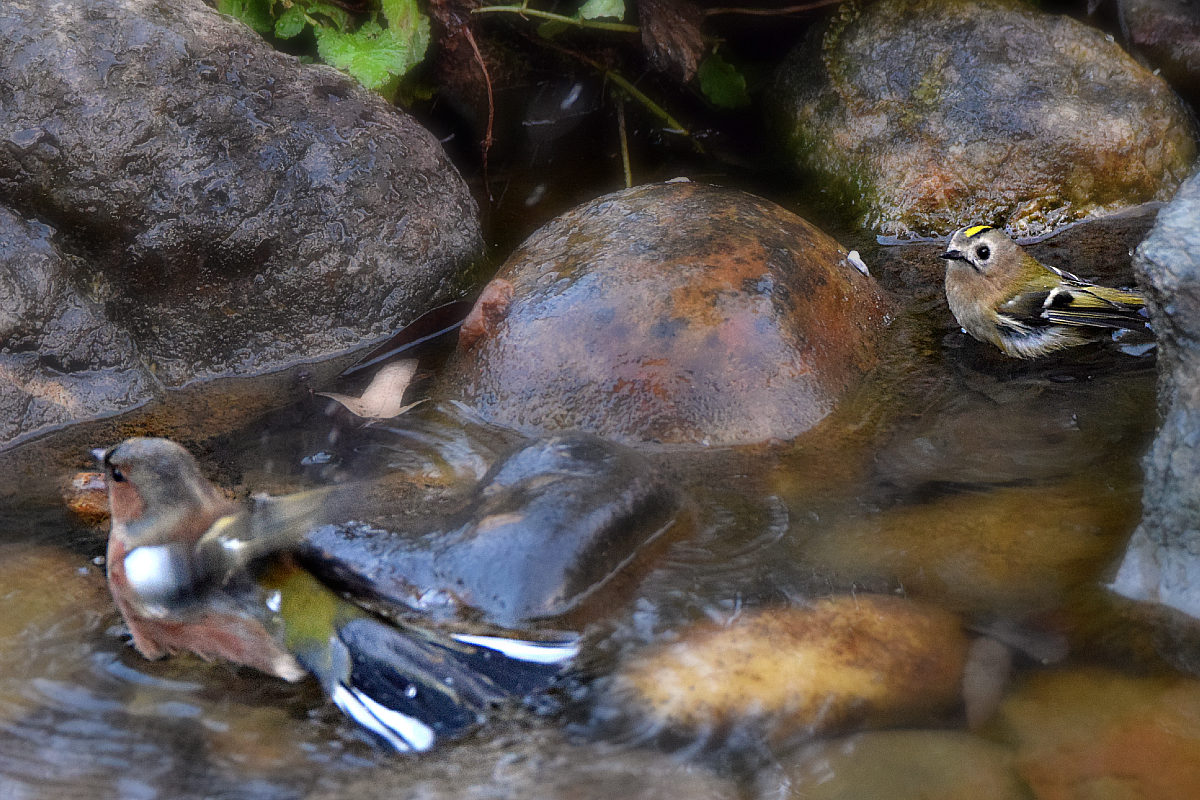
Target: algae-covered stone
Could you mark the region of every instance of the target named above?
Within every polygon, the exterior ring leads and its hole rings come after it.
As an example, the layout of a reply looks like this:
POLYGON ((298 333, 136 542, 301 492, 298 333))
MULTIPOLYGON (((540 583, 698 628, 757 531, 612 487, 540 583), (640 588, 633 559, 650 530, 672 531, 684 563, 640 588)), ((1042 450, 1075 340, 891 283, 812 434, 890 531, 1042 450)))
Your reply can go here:
POLYGON ((857 271, 835 240, 779 206, 737 191, 683 181, 637 187, 602 197, 562 215, 531 236, 505 263, 495 281, 505 290, 484 292, 488 310, 474 316, 447 382, 450 390, 487 421, 531 432, 580 429, 627 441, 729 444, 795 437, 818 423, 877 361, 878 344, 887 321, 888 304, 873 280, 857 271))
POLYGON ((836 190, 865 226, 887 235, 943 235, 968 222, 1010 225, 1015 230, 1034 234, 1067 222, 1151 200, 1165 200, 1187 173, 1196 154, 1195 131, 1183 107, 1163 80, 1143 68, 1104 34, 1070 18, 1043 13, 1015 0, 883 0, 875 4, 845 4, 823 33, 799 47, 782 67, 777 78, 777 117, 800 166, 828 189, 836 190))
POLYGON ((698 734, 749 728, 776 742, 863 725, 883 725, 932 718, 958 702, 968 642, 955 615, 933 606, 892 596, 861 594, 832 597, 802 608, 764 610, 748 614, 728 624, 701 623, 680 632, 678 640, 637 653, 615 673, 609 690, 613 703, 652 725, 698 734))

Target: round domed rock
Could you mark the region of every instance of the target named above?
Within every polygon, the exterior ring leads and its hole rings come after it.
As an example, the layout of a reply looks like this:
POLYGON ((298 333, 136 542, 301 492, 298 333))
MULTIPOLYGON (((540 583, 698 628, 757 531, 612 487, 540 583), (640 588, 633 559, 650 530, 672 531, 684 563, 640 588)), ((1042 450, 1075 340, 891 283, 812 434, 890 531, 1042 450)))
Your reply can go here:
POLYGON ((1183 105, 1162 79, 1140 65, 1106 34, 1068 17, 1045 13, 1015 0, 885 0, 870 4, 844 4, 822 34, 799 46, 780 69, 774 95, 778 120, 798 165, 853 210, 861 225, 889 235, 946 235, 963 224, 1005 224, 1028 235, 1051 230, 1062 224, 1146 202, 1169 199, 1196 157, 1195 130, 1183 105))
POLYGON ((509 259, 486 290, 466 323, 449 377, 449 391, 490 422, 530 432, 582 429, 615 439, 636 442, 737 444, 795 437, 817 424, 877 361, 877 348, 888 319, 888 304, 874 280, 858 272, 838 243, 804 220, 770 202, 733 190, 684 181, 637 187, 607 195, 564 214, 534 233, 509 259))

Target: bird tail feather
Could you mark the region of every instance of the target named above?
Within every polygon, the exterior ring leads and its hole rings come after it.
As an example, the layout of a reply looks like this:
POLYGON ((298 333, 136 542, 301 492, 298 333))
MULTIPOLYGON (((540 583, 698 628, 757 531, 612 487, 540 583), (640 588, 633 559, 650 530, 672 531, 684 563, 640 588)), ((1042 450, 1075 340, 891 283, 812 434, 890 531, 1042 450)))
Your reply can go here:
POLYGON ((574 640, 546 643, 496 637, 455 636, 411 626, 400 626, 364 614, 342 624, 329 639, 327 653, 298 653, 301 663, 318 677, 336 706, 399 752, 418 752, 430 749, 440 741, 458 738, 483 723, 489 711, 506 702, 549 688, 578 650, 574 640))

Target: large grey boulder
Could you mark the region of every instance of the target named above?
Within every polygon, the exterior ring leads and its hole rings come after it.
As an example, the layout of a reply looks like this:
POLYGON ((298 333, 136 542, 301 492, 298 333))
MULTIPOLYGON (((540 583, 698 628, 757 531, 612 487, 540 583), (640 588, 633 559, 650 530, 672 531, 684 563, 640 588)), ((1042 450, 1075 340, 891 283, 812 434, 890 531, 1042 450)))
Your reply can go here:
POLYGON ((1005 225, 1027 236, 1047 232, 1063 224, 1171 196, 1196 156, 1195 131, 1182 105, 1164 81, 1139 64, 1106 35, 1068 17, 1044 13, 1019 0, 882 0, 868 4, 843 4, 824 32, 796 49, 779 71, 774 98, 777 122, 798 166, 857 218, 858 224, 886 235, 942 235, 969 223, 1005 225))
MULTIPOLYGON (((305 66, 273 49, 246 26, 194 0, 4 0, 0 16, 0 203, 56 229, 55 243, 65 254, 39 293, 27 275, 19 302, 3 304, 7 329, 23 331, 21 339, 0 341, 0 353, 37 352, 43 368, 69 375, 83 362, 64 357, 63 344, 43 327, 76 307, 103 336, 87 345, 105 366, 147 370, 126 398, 111 397, 115 406, 138 402, 147 380, 169 390, 221 377, 262 375, 346 351, 383 336, 456 292, 464 268, 482 248, 476 205, 435 138, 407 116, 328 66, 305 66)), ((24 237, 34 260, 47 238, 18 231, 9 248, 24 237)), ((27 434, 65 415, 42 415, 14 432, 27 434)), ((17 403, 13 379, 0 374, 0 394, 17 403)), ((5 428, 0 447, 15 433, 5 428)))
POLYGON ((34 432, 82 418, 102 416, 142 404, 151 398, 158 384, 140 361, 129 334, 106 317, 102 307, 75 290, 71 276, 86 271, 87 265, 58 249, 52 239, 54 230, 43 224, 25 220, 0 206, 0 442, 11 442, 25 433, 34 432))
POLYGON ((1161 426, 1144 462, 1145 480, 1142 521, 1134 533, 1112 587, 1116 592, 1136 600, 1161 604, 1200 619, 1200 172, 1185 182, 1172 202, 1160 212, 1154 229, 1137 250, 1135 264, 1150 300, 1151 319, 1159 344, 1159 402, 1161 426))

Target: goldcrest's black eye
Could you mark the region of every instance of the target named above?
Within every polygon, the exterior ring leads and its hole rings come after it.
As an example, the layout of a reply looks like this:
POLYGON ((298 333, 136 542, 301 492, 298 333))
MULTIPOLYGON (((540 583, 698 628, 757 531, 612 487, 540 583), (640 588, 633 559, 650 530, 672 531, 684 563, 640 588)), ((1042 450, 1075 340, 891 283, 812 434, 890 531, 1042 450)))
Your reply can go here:
POLYGON ((114 482, 124 482, 126 479, 122 472, 119 468, 115 467, 111 467, 109 474, 114 482))
POLYGON ((990 255, 990 249, 987 245, 982 245, 976 248, 975 253, 978 259, 982 261, 988 259, 990 255))

